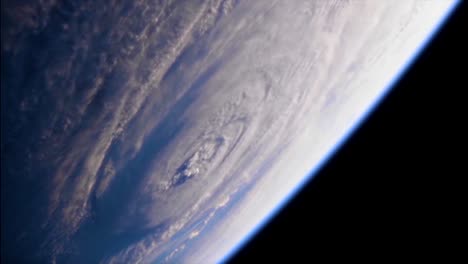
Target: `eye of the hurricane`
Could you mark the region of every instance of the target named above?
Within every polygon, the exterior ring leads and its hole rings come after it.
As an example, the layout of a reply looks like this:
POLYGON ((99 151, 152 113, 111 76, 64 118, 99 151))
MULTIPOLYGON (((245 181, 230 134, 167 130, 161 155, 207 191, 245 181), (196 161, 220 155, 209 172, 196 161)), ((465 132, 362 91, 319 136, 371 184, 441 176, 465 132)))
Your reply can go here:
POLYGON ((180 185, 184 183, 188 180, 197 175, 200 171, 200 170, 197 166, 197 164, 194 164, 188 160, 181 165, 172 179, 171 186, 176 186, 180 185))
POLYGON ((219 137, 215 139, 207 140, 191 155, 177 168, 173 176, 170 181, 169 188, 173 188, 181 185, 190 180, 195 178, 202 173, 206 173, 209 169, 219 150, 222 146, 224 142, 223 138, 219 137))

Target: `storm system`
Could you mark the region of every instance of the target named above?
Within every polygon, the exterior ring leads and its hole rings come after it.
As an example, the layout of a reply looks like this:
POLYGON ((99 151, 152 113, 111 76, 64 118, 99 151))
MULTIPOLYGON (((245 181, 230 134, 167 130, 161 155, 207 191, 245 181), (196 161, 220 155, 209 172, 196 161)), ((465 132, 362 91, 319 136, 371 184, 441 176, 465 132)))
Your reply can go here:
POLYGON ((1 232, 2 262, 87 263, 210 263, 220 261, 278 206, 356 123, 375 101, 431 32, 454 1, 274 1, 206 0, 16 1, 2 1, 1 79, 1 157, 1 232))

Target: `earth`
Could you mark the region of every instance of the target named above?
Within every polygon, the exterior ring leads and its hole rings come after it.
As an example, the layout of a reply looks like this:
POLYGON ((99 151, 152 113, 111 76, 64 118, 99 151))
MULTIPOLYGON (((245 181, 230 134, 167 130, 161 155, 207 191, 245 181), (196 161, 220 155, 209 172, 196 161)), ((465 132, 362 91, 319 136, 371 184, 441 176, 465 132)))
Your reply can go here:
POLYGON ((412 61, 455 6, 457 1, 441 0, 382 1, 162 0, 62 1, 2 0, 1 26, 1 263, 214 263, 228 261, 313 175, 385 95, 393 83, 412 61))

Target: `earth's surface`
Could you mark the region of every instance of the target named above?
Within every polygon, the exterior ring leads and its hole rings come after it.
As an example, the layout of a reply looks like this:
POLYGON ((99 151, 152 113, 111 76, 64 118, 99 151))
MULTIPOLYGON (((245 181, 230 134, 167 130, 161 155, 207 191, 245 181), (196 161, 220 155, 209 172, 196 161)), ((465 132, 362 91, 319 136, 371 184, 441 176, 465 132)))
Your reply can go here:
POLYGON ((446 0, 408 1, 353 1, 189 0, 35 1, 2 1, 1 72, 1 263, 211 263, 225 260, 295 192, 346 137, 390 86, 454 6, 454 2, 446 0))

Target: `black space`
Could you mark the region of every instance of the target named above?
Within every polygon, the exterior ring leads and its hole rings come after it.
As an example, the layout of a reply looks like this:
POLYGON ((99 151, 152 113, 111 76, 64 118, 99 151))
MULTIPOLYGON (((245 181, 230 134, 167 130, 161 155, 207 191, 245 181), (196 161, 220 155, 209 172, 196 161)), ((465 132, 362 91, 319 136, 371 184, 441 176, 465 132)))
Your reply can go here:
POLYGON ((300 263, 325 259, 381 260, 390 258, 395 260, 447 258, 455 257, 461 243, 460 217, 467 206, 461 199, 462 194, 458 189, 467 187, 458 182, 468 175, 462 163, 467 156, 462 136, 466 138, 467 134, 462 132, 462 127, 467 124, 465 95, 467 86, 467 27, 465 3, 456 10, 430 44, 375 112, 295 199, 241 251, 232 259, 230 263, 262 263, 269 260, 279 263, 300 263))

